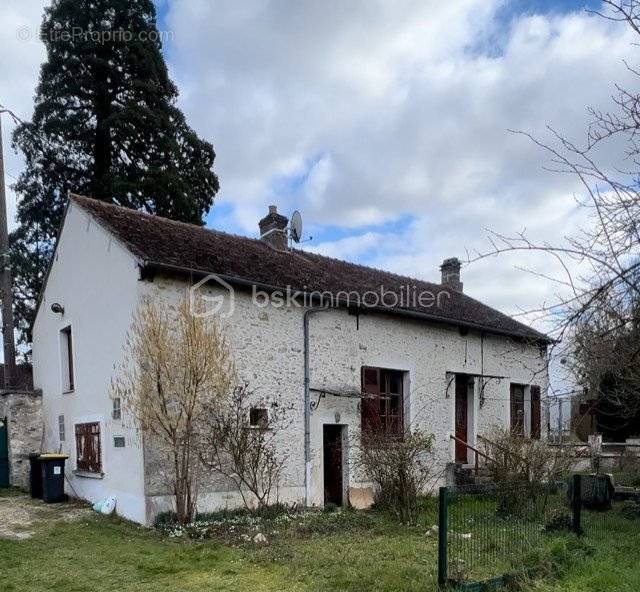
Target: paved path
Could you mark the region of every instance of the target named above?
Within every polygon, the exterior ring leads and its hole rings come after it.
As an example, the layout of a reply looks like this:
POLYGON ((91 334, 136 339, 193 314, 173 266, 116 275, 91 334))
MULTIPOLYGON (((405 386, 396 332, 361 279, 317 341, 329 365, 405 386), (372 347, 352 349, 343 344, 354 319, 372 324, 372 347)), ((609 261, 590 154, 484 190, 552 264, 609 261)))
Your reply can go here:
POLYGON ((0 538, 21 539, 28 539, 53 521, 60 520, 74 520, 88 515, 91 511, 86 504, 75 502, 68 502, 57 504, 46 504, 40 500, 33 500, 30 496, 21 493, 3 492, 0 496, 0 538))

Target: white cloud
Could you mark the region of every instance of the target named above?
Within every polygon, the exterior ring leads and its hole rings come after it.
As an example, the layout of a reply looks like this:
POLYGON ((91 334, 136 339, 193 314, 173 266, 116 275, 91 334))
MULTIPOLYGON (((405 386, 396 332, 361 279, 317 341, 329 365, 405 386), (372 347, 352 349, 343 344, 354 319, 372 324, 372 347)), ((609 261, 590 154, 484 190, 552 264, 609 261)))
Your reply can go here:
MULTIPOLYGON (((348 228, 351 236, 318 247, 319 251, 347 258, 363 258, 378 266, 436 281, 442 258, 485 246, 485 228, 512 235, 525 228, 538 240, 555 240, 586 222, 574 207, 573 193, 580 190, 574 178, 543 171, 548 157, 521 135, 509 133, 510 128, 545 136, 547 123, 579 141, 584 138, 588 106, 608 107, 614 82, 626 83, 631 77, 621 60, 634 52, 625 27, 581 13, 515 16, 508 30, 497 30, 496 12, 503 3, 496 0, 369 2, 288 2, 249 0, 230 10, 226 3, 191 0, 171 5, 168 21, 175 34, 171 67, 183 93, 182 105, 199 131, 215 142, 222 188, 219 201, 234 205, 237 223, 251 233, 267 203, 277 202, 282 210, 303 209, 306 223, 348 228), (396 220, 407 215, 415 221, 405 230, 368 232, 360 227, 396 220), (282 189, 287 178, 307 180, 290 191, 282 189)), ((556 287, 513 269, 512 265, 547 269, 549 263, 523 256, 489 260, 463 270, 469 292, 508 312, 535 306, 552 297, 556 287)))
MULTIPOLYGON (((572 194, 580 189, 573 178, 543 171, 548 157, 522 136, 509 133, 507 129, 526 130, 542 136, 548 123, 577 140, 583 139, 589 104, 607 108, 615 81, 624 84, 632 78, 621 61, 637 52, 624 26, 583 14, 515 16, 507 29, 494 17, 505 0, 380 0, 326 1, 245 0, 234 3, 205 0, 163 0, 166 27, 174 33, 169 52, 171 73, 181 92, 180 105, 197 131, 214 142, 222 188, 218 200, 226 215, 218 220, 253 235, 268 203, 277 203, 283 212, 301 208, 308 228, 342 227, 341 239, 313 246, 316 250, 342 258, 358 258, 398 272, 437 281, 441 259, 483 246, 486 227, 511 235, 525 227, 538 240, 554 240, 580 227, 586 221, 576 214, 572 194), (408 218, 412 224, 385 229, 384 223, 408 218)), ((16 37, 19 27, 28 27, 35 36, 40 23, 43 2, 9 0, 0 5, 1 101, 28 118, 44 48, 38 41, 22 42, 16 37)), ((463 270, 466 289, 473 295, 508 312, 532 307, 553 296, 554 287, 512 269, 513 265, 546 267, 548 263, 516 257, 490 260, 463 270)), ((22 164, 10 152, 6 122, 4 145, 9 173, 17 174, 22 164)))
MULTIPOLYGON (((0 70, 0 104, 12 110, 21 119, 29 119, 33 109, 33 102, 40 64, 44 58, 44 46, 38 39, 40 25, 45 1, 35 0, 27 2, 15 0, 5 0, 0 7, 0 59, 2 63, 0 70)), ((5 113, 2 118, 3 145, 5 160, 5 183, 11 185, 22 168, 22 158, 11 150, 11 134, 16 125, 5 113)), ((10 227, 14 227, 16 196, 7 186, 8 218, 10 227)))

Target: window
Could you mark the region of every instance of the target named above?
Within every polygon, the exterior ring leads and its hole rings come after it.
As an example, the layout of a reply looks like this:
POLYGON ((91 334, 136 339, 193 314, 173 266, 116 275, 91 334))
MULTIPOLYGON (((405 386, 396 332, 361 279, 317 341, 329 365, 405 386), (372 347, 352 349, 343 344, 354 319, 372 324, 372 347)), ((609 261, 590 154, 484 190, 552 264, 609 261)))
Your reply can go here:
POLYGON ((362 431, 370 433, 380 431, 390 434, 402 435, 403 431, 403 383, 404 373, 400 371, 369 367, 362 367, 362 391, 365 395, 361 401, 361 419, 362 431))
POLYGON ((525 386, 518 384, 511 384, 510 393, 510 412, 511 418, 510 423, 512 432, 517 435, 522 436, 527 436, 533 439, 540 439, 541 435, 541 390, 539 385, 530 385, 530 395, 529 400, 525 400, 525 386), (526 410, 531 411, 527 417, 526 410))
POLYGON ((112 401, 112 418, 115 420, 120 420, 121 418, 121 399, 119 398, 114 398, 112 401))
POLYGON ((268 412, 266 408, 250 408, 249 417, 249 421, 250 427, 261 428, 268 428, 268 412))
POLYGON ((65 424, 64 415, 59 415, 58 419, 59 435, 59 441, 64 443, 66 435, 65 430, 65 424))
POLYGON ((77 470, 97 473, 101 473, 101 454, 100 431, 100 426, 98 422, 76 424, 75 428, 76 446, 76 466, 77 470))
POLYGON ((113 441, 113 443, 114 447, 119 448, 124 448, 125 446, 125 440, 124 436, 114 436, 113 441))
POLYGON ((69 326, 60 331, 61 368, 62 386, 64 392, 69 392, 74 390, 74 378, 73 355, 73 348, 71 327, 69 326))
POLYGON ((510 426, 513 433, 517 435, 524 436, 524 386, 519 384, 510 384, 510 426))

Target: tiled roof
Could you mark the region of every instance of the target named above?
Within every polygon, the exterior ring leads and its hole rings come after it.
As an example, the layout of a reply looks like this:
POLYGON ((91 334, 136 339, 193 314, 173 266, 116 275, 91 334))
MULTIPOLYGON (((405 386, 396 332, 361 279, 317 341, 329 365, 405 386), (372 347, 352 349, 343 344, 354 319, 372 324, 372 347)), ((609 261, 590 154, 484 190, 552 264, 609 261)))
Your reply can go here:
POLYGON ((435 321, 481 329, 491 332, 548 342, 547 336, 466 295, 443 286, 388 272, 299 250, 278 252, 261 240, 226 233, 168 219, 74 195, 71 199, 94 217, 104 227, 119 239, 144 266, 189 273, 197 280, 197 275, 214 273, 226 279, 243 283, 309 292, 358 292, 366 302, 373 302, 363 295, 367 292, 381 293, 382 288, 387 292, 387 302, 394 300, 389 294, 431 293, 440 305, 423 305, 414 298, 405 298, 401 304, 384 310, 388 313, 418 316, 435 321), (437 297, 445 291, 448 295, 437 297))

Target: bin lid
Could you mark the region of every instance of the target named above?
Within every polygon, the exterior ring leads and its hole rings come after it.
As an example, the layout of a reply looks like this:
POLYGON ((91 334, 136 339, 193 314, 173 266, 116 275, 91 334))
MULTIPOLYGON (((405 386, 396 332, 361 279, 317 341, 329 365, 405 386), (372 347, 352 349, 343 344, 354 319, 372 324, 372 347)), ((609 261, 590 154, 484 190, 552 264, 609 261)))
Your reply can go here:
POLYGON ((69 459, 68 455, 63 454, 51 453, 44 453, 39 456, 40 461, 41 460, 58 460, 69 459))

